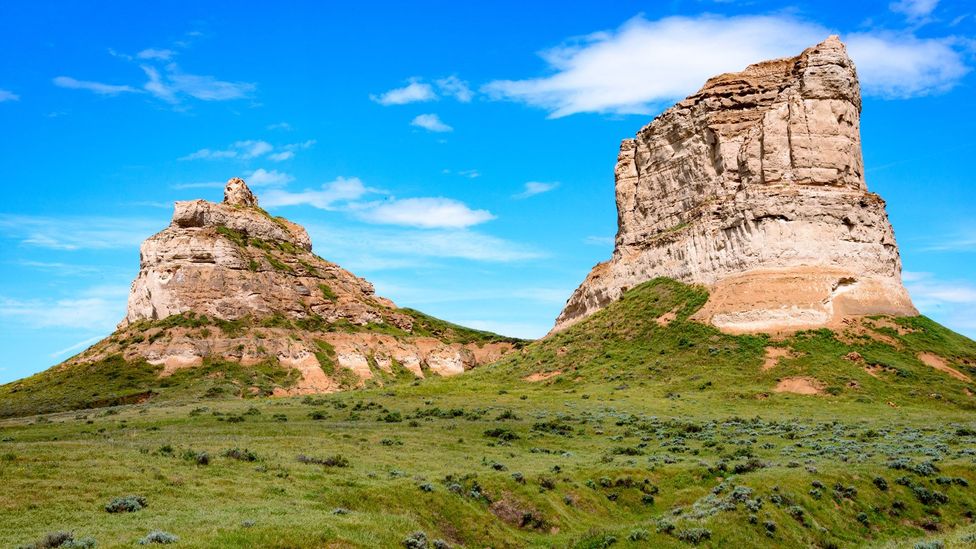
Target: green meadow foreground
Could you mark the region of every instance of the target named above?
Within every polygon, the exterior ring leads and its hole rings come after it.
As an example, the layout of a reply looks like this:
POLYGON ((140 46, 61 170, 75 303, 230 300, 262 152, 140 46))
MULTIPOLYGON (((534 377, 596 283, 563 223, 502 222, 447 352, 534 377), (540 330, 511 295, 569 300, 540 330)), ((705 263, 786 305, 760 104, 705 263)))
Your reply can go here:
POLYGON ((412 381, 406 376, 385 377, 383 386, 328 395, 290 398, 235 397, 262 372, 187 376, 181 386, 158 378, 151 366, 108 361, 102 366, 113 375, 53 370, 0 388, 0 416, 0 433, 0 546, 58 547, 46 534, 73 532, 74 546, 116 547, 172 539, 156 530, 176 536, 179 547, 758 547, 976 547, 976 383, 976 343, 922 317, 866 319, 839 333, 819 329, 783 338, 724 335, 713 328, 686 320, 708 297, 701 289, 658 278, 627 293, 623 299, 562 333, 525 346, 495 364, 455 377, 412 381), (59 390, 69 403, 84 393, 112 403, 152 391, 153 397, 142 403, 30 416, 29 386, 48 407, 59 390), (106 389, 85 386, 82 378, 117 384, 106 389))

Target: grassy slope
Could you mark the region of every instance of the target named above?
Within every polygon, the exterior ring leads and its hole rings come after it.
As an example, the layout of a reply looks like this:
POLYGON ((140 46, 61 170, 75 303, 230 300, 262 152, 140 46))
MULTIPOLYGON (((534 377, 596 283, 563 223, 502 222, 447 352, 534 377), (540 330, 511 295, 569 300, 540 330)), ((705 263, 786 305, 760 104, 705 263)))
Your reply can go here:
MULTIPOLYGON (((288 388, 297 381, 298 371, 279 367, 275 358, 247 368, 232 362, 207 359, 203 367, 176 371, 171 377, 159 378, 162 368, 142 361, 128 362, 117 354, 97 362, 75 365, 59 365, 30 377, 0 386, 0 418, 140 402, 148 396, 154 401, 181 401, 225 395, 252 396, 248 391, 252 386, 259 389, 258 396, 270 395, 274 386, 288 388)), ((265 338, 269 329, 284 330, 313 334, 374 332, 407 339, 418 337, 434 337, 448 343, 475 344, 506 342, 520 347, 524 341, 453 324, 411 309, 399 309, 414 319, 413 332, 407 332, 387 323, 359 326, 346 321, 328 322, 320 318, 293 320, 278 316, 261 319, 247 318, 234 321, 225 321, 191 313, 174 315, 155 322, 143 321, 114 334, 96 345, 105 345, 115 340, 123 345, 166 335, 167 330, 181 328, 221 332, 230 337, 265 338)), ((386 378, 381 371, 376 371, 378 378, 386 378)))
POLYGON ((735 337, 683 320, 704 301, 703 291, 660 279, 635 289, 613 306, 557 336, 528 346, 520 354, 462 376, 305 399, 213 400, 190 406, 149 404, 0 422, 0 546, 25 543, 58 528, 96 537, 101 547, 129 545, 155 527, 181 536, 181 546, 394 547, 416 529, 463 547, 604 547, 612 537, 618 546, 689 546, 685 539, 704 528, 711 535, 700 546, 902 546, 930 536, 962 547, 973 528, 976 426, 966 385, 917 361, 919 351, 937 352, 958 365, 976 359, 976 344, 922 318, 899 320, 916 330, 902 335, 888 329, 898 349, 867 338, 849 345, 820 330, 773 343, 757 336, 735 337), (771 393, 777 378, 793 375, 815 376, 836 394, 809 396, 771 393), (110 498, 128 494, 145 495, 150 507, 134 514, 112 515, 102 509, 110 498), (761 373, 765 345, 791 346, 800 356, 761 373), (890 369, 877 379, 843 356, 853 351, 890 369), (341 468, 299 463, 298 454, 321 458, 339 454, 350 461, 341 468), (233 446, 254 450, 259 461, 243 462, 219 455, 233 446), (181 457, 186 450, 207 451, 213 460, 204 466, 181 457), (522 381, 529 373, 563 372, 540 383, 522 381), (664 328, 654 319, 673 309, 679 318, 664 328), (737 485, 753 491, 740 501, 730 496, 737 485), (946 495, 948 502, 925 502, 934 491, 946 495), (887 491, 877 488, 875 477, 886 479, 887 491), (918 466, 931 460, 939 472, 918 466))

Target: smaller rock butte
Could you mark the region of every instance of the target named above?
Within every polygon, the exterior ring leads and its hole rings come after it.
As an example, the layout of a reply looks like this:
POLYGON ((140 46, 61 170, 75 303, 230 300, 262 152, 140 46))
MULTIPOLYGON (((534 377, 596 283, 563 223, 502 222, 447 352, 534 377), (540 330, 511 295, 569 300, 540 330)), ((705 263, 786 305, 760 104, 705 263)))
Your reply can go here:
POLYGON ((232 178, 225 187, 223 204, 199 200, 176 202, 171 225, 144 241, 140 248, 140 270, 130 289, 127 312, 115 334, 65 363, 87 363, 121 353, 126 360, 143 360, 163 366, 162 376, 202 364, 206 357, 234 361, 247 365, 270 360, 301 372, 299 384, 281 392, 299 394, 338 391, 346 369, 361 384, 374 376, 375 368, 392 374, 397 364, 420 378, 428 374, 455 375, 473 367, 493 361, 514 348, 512 343, 499 338, 477 344, 413 333, 418 317, 401 311, 392 301, 376 295, 371 283, 312 253, 312 242, 303 227, 279 217, 274 217, 258 207, 258 200, 241 178, 232 178), (217 327, 200 330, 178 324, 159 329, 158 322, 180 314, 243 323, 247 329, 232 336, 217 327), (326 373, 316 353, 323 354, 322 340, 330 346, 336 372, 326 373), (304 322, 307 329, 285 326, 278 320, 304 322), (387 325, 389 330, 370 330, 387 325))
POLYGON ((882 198, 867 191, 863 175, 859 127, 861 100, 855 67, 839 38, 833 36, 796 57, 756 63, 741 72, 712 77, 700 91, 670 108, 621 145, 615 172, 618 231, 611 260, 597 265, 569 299, 553 330, 559 331, 619 298, 627 289, 658 276, 708 286, 711 297, 696 317, 728 332, 778 332, 837 325, 845 318, 871 314, 918 315, 901 281, 901 261, 882 198))

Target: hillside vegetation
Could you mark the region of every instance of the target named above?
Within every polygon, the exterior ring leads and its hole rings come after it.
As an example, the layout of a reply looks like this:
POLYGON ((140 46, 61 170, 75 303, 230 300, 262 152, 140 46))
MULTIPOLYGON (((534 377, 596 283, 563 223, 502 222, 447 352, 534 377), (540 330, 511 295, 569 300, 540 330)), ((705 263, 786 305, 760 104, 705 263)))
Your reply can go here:
MULTIPOLYGON (((868 318, 836 333, 820 329, 783 338, 727 335, 687 319, 708 299, 704 290, 660 278, 631 290, 619 301, 565 331, 529 345, 492 365, 452 378, 391 382, 383 387, 301 398, 243 398, 208 388, 217 382, 204 370, 182 374, 196 380, 177 387, 185 398, 4 420, 0 432, 0 545, 43 544, 45 535, 69 531, 77 541, 90 536, 102 547, 131 546, 155 530, 177 537, 181 547, 751 547, 771 545, 805 547, 967 547, 975 542, 976 424, 972 378, 976 376, 976 344, 924 318, 868 318)), ((18 389, 46 395, 45 378, 29 378, 18 389)), ((119 363, 99 380, 109 384, 127 371, 119 363)), ((149 381, 156 373, 139 367, 129 375, 149 381)), ((0 393, 0 407, 11 401, 8 384, 0 393)), ((19 399, 20 408, 36 400, 19 399)))

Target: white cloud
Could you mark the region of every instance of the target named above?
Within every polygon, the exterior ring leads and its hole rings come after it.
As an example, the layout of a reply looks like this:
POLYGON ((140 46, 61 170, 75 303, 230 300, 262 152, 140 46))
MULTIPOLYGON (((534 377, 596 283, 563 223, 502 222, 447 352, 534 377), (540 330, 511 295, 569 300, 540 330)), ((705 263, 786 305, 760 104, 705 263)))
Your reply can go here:
POLYGON ((19 95, 13 93, 7 90, 0 89, 0 103, 8 101, 17 101, 20 99, 19 95))
POLYGON ((468 170, 463 170, 458 172, 458 175, 469 178, 473 179, 481 176, 480 171, 473 169, 468 170))
POLYGON ((144 239, 164 227, 166 223, 161 219, 90 217, 54 217, 0 214, 0 237, 18 241, 23 246, 63 250, 130 248, 137 248, 144 239))
POLYGON ((462 202, 453 199, 438 197, 434 198, 419 198, 395 199, 385 202, 371 204, 355 211, 356 216, 363 220, 371 223, 400 225, 423 228, 465 228, 494 219, 496 217, 486 210, 473 210, 462 202))
POLYGON ((294 180, 294 177, 289 174, 275 170, 267 170, 260 168, 248 174, 246 180, 247 184, 255 187, 270 186, 282 186, 294 180))
POLYGON ((376 191, 365 186, 360 179, 355 177, 350 178, 340 177, 335 180, 324 184, 317 190, 307 190, 299 192, 293 192, 276 189, 265 192, 261 198, 261 204, 267 207, 307 205, 326 210, 336 210, 340 203, 348 203, 376 191))
POLYGON ((73 351, 85 349, 86 348, 102 339, 101 335, 83 340, 68 347, 50 354, 49 357, 54 358, 67 354, 73 351))
POLYGON ((227 183, 220 181, 213 181, 209 182, 200 182, 180 183, 171 185, 171 188, 177 190, 201 188, 224 188, 227 183))
POLYGON ((139 92, 139 90, 127 85, 116 85, 90 81, 84 81, 65 76, 58 76, 52 80, 56 86, 69 89, 78 89, 87 90, 100 95, 104 95, 113 96, 122 93, 128 93, 139 92))
POLYGON ((245 98, 256 89, 255 84, 244 82, 232 82, 219 80, 212 76, 206 75, 198 75, 183 73, 175 63, 171 63, 166 66, 165 75, 154 67, 147 65, 140 66, 150 80, 142 87, 156 97, 170 103, 178 103, 182 94, 204 101, 221 101, 245 98))
MULTIPOLYGON (((762 60, 795 55, 832 33, 819 24, 782 15, 725 17, 705 15, 697 17, 671 17, 652 21, 638 15, 617 29, 574 39, 540 54, 548 66, 548 76, 519 80, 499 80, 486 84, 482 90, 494 99, 512 100, 548 110, 552 118, 586 112, 624 114, 650 114, 662 106, 693 93, 714 75, 741 70, 749 64, 762 60)), ((939 92, 951 87, 966 71, 960 55, 946 39, 922 39, 911 36, 876 33, 850 34, 851 53, 858 67, 865 93, 891 98, 939 92)))
POLYGON ((176 54, 172 50, 166 49, 147 48, 137 53, 136 57, 140 59, 161 60, 165 61, 170 59, 176 54))
POLYGON ((404 87, 393 89, 379 95, 370 95, 370 99, 375 102, 385 106, 394 105, 401 105, 416 102, 423 102, 435 100, 438 98, 431 85, 417 80, 413 79, 404 87))
POLYGON ((248 160, 262 156, 272 151, 275 148, 269 143, 262 140, 245 140, 235 142, 226 149, 216 150, 205 148, 180 158, 178 160, 221 159, 236 158, 248 160))
POLYGON ((845 37, 849 51, 856 64, 862 87, 862 93, 889 99, 900 99, 942 93, 954 87, 969 70, 959 53, 953 47, 955 39, 920 39, 908 34, 878 33, 854 33, 845 37))
POLYGON ((457 100, 463 103, 470 102, 473 96, 473 92, 470 88, 468 83, 453 75, 448 77, 436 80, 436 83, 441 93, 446 96, 453 97, 457 100))
POLYGON ((976 250, 976 227, 962 230, 953 234, 940 234, 934 243, 923 247, 921 251, 932 251, 936 252, 953 251, 972 251, 976 250))
POLYGON ((99 286, 80 291, 76 297, 61 299, 37 299, 23 300, 0 297, 0 319, 11 321, 33 328, 67 328, 110 331, 124 315, 129 288, 125 286, 99 286))
POLYGON ((917 308, 923 313, 943 323, 950 328, 961 331, 972 337, 976 337, 976 287, 970 281, 946 281, 937 279, 932 273, 905 271, 903 275, 903 281, 917 308))
POLYGON ((432 132, 449 132, 453 131, 453 128, 442 121, 437 114, 430 113, 428 114, 422 114, 417 116, 412 120, 411 125, 423 128, 432 132))
POLYGON ((895 12, 904 14, 911 20, 916 20, 924 18, 931 14, 938 4, 939 0, 900 0, 890 3, 888 8, 895 12))
POLYGON ((275 153, 268 156, 269 159, 276 162, 279 162, 291 159, 296 155, 293 151, 282 151, 284 152, 275 153))
POLYGON ((364 228, 341 226, 328 227, 308 224, 307 228, 319 253, 329 257, 342 258, 342 263, 349 268, 368 270, 415 267, 424 263, 423 258, 461 259, 484 262, 503 263, 543 258, 545 254, 531 247, 472 230, 427 230, 364 228))
POLYGON ((513 198, 522 199, 548 192, 560 186, 558 182, 553 182, 549 183, 545 182, 530 181, 525 183, 523 191, 514 195, 513 198))
POLYGON ((285 122, 278 122, 280 123, 271 124, 265 127, 269 130, 281 130, 288 131, 292 129, 292 127, 289 123, 285 122))

